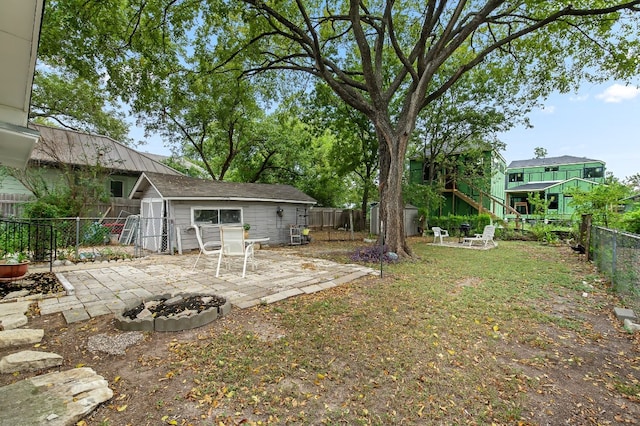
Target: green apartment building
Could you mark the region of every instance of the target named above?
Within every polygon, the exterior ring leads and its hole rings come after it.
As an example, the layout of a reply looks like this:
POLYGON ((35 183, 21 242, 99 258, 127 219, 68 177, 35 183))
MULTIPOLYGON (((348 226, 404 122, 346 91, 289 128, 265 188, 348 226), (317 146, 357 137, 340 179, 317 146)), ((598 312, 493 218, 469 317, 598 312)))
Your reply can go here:
MULTIPOLYGON (((435 178, 442 189, 443 203, 430 214, 435 216, 458 215, 470 215, 488 212, 494 220, 539 219, 539 215, 534 214, 530 196, 538 196, 546 201, 548 207, 545 219, 570 219, 573 213, 570 203, 571 197, 566 195, 566 191, 575 187, 588 191, 595 185, 604 183, 605 173, 605 165, 603 161, 571 156, 565 156, 512 161, 507 168, 504 158, 496 151, 484 151, 481 160, 468 158, 463 154, 454 155, 453 166, 437 168, 435 178), (469 167, 471 160, 477 166, 479 160, 481 173, 477 173, 472 182, 465 178, 465 167, 469 167)), ((423 160, 410 160, 410 179, 412 183, 426 183, 428 179, 423 160)))
MULTIPOLYGON (((495 220, 504 218, 506 213, 512 210, 506 203, 505 194, 505 181, 506 161, 499 152, 491 150, 485 150, 479 157, 475 155, 470 157, 463 153, 453 155, 449 166, 436 166, 435 178, 443 196, 443 202, 431 214, 435 216, 460 215, 470 215, 482 213, 487 213, 495 220), (474 169, 472 173, 468 173, 470 169, 474 169)), ((425 162, 415 159, 410 161, 410 182, 422 184, 429 182, 429 175, 425 169, 425 162)), ((519 215, 514 209, 513 214, 519 215)))
POLYGON ((505 193, 506 202, 512 209, 511 213, 507 213, 505 217, 509 219, 516 219, 513 209, 524 218, 536 218, 533 212, 530 195, 539 194, 540 198, 545 200, 548 206, 545 218, 570 219, 574 211, 570 205, 571 197, 566 194, 567 190, 578 187, 586 191, 597 185, 605 182, 605 163, 599 160, 570 156, 561 156, 559 157, 539 158, 514 161, 510 163, 506 170, 505 193))

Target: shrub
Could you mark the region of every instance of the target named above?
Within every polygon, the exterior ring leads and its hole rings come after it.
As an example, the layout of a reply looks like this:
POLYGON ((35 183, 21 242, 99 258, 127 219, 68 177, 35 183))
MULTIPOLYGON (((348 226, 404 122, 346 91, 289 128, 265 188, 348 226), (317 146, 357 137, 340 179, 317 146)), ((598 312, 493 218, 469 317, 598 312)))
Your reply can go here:
POLYGON ((622 225, 625 231, 637 234, 640 234, 640 208, 625 213, 622 218, 622 225))
POLYGON ((83 238, 82 243, 86 245, 98 245, 103 244, 108 241, 108 236, 110 232, 109 228, 97 222, 93 222, 86 231, 83 238))

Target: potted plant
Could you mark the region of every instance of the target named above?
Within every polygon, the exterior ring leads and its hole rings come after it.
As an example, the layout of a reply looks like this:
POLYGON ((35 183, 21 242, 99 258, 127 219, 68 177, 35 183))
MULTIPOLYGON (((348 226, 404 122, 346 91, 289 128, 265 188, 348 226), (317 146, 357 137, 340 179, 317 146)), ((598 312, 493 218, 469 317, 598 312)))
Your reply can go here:
POLYGON ((24 252, 18 252, 16 253, 8 254, 0 262, 0 281, 11 281, 20 279, 26 275, 28 271, 28 266, 29 262, 28 257, 24 252))
POLYGON ((251 225, 247 223, 246 223, 244 224, 243 225, 244 233, 244 237, 247 238, 248 238, 249 234, 249 231, 251 227, 251 225))

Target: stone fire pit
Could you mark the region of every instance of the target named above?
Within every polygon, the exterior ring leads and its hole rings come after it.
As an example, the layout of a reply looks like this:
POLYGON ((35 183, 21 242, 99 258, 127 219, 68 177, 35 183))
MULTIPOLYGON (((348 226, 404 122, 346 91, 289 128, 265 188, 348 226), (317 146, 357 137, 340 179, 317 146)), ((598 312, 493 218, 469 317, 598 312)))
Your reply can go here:
POLYGON ((115 315, 116 328, 125 331, 178 331, 196 328, 207 324, 228 313, 232 306, 224 297, 208 294, 180 294, 174 295, 164 294, 166 295, 153 296, 126 307, 122 312, 115 315))

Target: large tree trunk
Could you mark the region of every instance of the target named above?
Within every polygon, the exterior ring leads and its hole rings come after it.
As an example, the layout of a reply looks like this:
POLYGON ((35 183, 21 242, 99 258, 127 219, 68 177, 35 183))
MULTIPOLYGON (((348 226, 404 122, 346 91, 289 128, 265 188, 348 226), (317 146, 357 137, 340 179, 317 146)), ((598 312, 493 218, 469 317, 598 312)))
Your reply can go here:
POLYGON ((403 136, 398 137, 391 132, 385 132, 379 137, 380 179, 380 217, 382 221, 381 237, 384 237, 389 251, 395 252, 401 257, 409 257, 413 254, 406 242, 404 227, 404 207, 402 187, 403 170, 408 138, 403 136))

